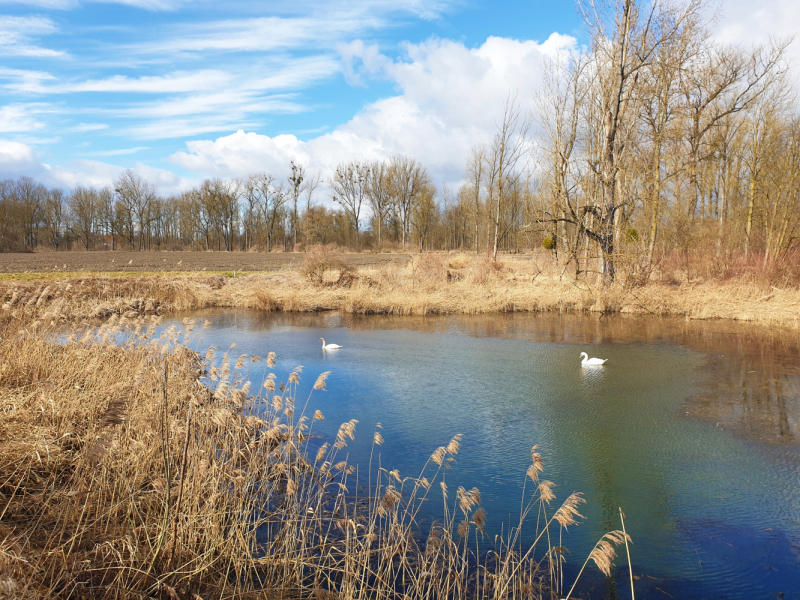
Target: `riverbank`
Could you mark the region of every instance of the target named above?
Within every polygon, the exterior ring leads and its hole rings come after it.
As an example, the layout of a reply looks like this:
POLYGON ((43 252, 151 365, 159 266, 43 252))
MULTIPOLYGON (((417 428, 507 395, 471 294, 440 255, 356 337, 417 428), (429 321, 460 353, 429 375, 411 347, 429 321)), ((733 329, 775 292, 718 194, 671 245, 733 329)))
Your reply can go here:
POLYGON ((534 257, 504 257, 500 267, 482 256, 432 254, 368 264, 355 264, 323 258, 331 263, 317 274, 301 261, 278 271, 253 273, 247 272, 191 273, 176 271, 144 274, 73 272, 7 274, 0 278, 0 312, 33 320, 70 321, 91 318, 106 318, 114 314, 131 318, 141 315, 215 307, 255 309, 273 311, 311 311, 336 310, 356 314, 475 314, 543 311, 641 314, 700 319, 727 319, 800 330, 800 290, 741 280, 692 282, 656 281, 637 288, 617 284, 606 290, 541 266, 534 257))

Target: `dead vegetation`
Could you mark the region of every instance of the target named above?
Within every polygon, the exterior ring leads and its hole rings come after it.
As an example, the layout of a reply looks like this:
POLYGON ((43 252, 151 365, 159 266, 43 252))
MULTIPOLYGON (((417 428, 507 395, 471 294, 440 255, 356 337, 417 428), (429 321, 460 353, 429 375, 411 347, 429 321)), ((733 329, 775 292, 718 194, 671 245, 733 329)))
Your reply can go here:
MULTIPOLYGON (((196 323, 185 319, 185 330, 170 329, 154 339, 157 316, 124 319, 114 315, 99 327, 57 342, 42 321, 11 320, 6 312, 0 323, 0 591, 3 598, 156 598, 182 599, 264 597, 371 598, 391 600, 548 598, 563 589, 563 548, 551 546, 550 539, 560 539, 560 528, 579 523, 580 493, 556 503, 552 483, 541 478, 543 462, 533 447, 522 519, 536 540, 522 544, 518 527, 500 540, 483 535, 485 520, 478 489, 448 489, 440 475, 460 448, 460 435, 435 450, 416 476, 378 469, 356 482, 354 466, 347 462, 347 443, 354 438, 357 421, 344 422, 332 440, 317 440, 313 425, 325 416, 294 402, 324 391, 327 372, 304 389, 301 366, 288 374, 273 374, 274 357, 232 356, 233 347, 217 358, 212 350, 202 357, 186 348, 196 323), (444 520, 422 529, 418 519, 423 502, 438 497, 444 506, 444 520), (265 384, 252 391, 249 375, 265 384)), ((607 575, 615 552, 611 544, 599 544, 590 557, 607 575)), ((376 455, 383 440, 378 430, 372 438, 376 455)))
POLYGON ((788 280, 759 278, 744 266, 739 276, 730 275, 724 280, 696 278, 701 266, 711 268, 711 263, 691 262, 688 276, 678 257, 662 263, 647 285, 628 285, 626 279, 605 288, 586 279, 577 280, 546 253, 535 255, 505 255, 501 264, 481 255, 435 253, 415 255, 405 262, 396 261, 354 268, 328 249, 309 251, 307 261, 298 269, 233 277, 223 274, 111 277, 102 275, 28 281, 0 280, 0 314, 25 318, 46 323, 121 316, 131 319, 137 316, 214 307, 247 308, 269 311, 307 311, 338 310, 350 313, 419 315, 452 313, 465 314, 548 311, 639 314, 673 316, 694 319, 729 319, 800 329, 800 290, 788 280))
POLYGON ((338 286, 349 287, 356 278, 354 269, 342 257, 329 247, 320 245, 316 245, 311 248, 304 258, 297 271, 313 285, 320 286, 338 286))

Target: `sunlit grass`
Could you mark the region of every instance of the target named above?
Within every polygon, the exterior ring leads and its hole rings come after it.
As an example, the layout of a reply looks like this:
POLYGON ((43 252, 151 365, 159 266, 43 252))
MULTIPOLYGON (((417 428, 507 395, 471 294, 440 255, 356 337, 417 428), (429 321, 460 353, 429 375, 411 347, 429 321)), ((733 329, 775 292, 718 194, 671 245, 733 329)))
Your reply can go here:
POLYGON ((17 316, 56 318, 64 320, 105 317, 139 311, 148 299, 160 305, 160 313, 214 307, 294 312, 333 310, 354 314, 430 315, 435 314, 485 314, 509 312, 584 312, 596 314, 662 315, 693 319, 730 319, 800 329, 800 288, 777 288, 766 283, 743 278, 724 281, 686 282, 655 280, 643 286, 616 283, 607 289, 593 284, 588 279, 576 280, 548 256, 505 257, 497 264, 483 256, 460 254, 418 254, 405 263, 395 262, 357 267, 309 252, 304 263, 270 272, 234 271, 66 272, 0 274, 0 311, 9 310, 17 316), (46 287, 46 301, 39 300, 46 287))

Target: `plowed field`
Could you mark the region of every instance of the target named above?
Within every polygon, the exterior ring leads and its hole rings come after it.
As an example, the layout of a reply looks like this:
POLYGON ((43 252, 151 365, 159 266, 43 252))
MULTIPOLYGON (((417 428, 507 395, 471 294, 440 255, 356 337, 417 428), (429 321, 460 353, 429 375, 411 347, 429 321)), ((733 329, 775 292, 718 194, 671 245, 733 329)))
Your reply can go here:
MULTIPOLYGON (((276 271, 289 268, 300 263, 305 255, 301 253, 264 253, 188 252, 129 252, 125 251, 105 252, 86 252, 73 251, 67 252, 0 253, 0 273, 117 272, 145 273, 162 272, 193 272, 246 271, 276 271)), ((396 254, 353 254, 341 254, 346 261, 354 266, 383 264, 389 262, 406 262, 410 255, 396 254)))

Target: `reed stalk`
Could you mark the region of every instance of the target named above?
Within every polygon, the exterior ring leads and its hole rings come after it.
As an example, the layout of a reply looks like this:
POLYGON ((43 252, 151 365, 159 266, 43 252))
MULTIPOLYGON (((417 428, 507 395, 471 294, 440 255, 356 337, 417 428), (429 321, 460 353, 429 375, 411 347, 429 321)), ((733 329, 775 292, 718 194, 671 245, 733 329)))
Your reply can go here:
MULTIPOLYGON (((460 450, 461 436, 436 449, 418 474, 410 477, 381 466, 379 433, 372 438, 378 466, 366 478, 347 459, 347 445, 355 436, 357 421, 344 422, 330 441, 311 436, 313 423, 325 416, 297 411, 295 400, 303 390, 300 367, 279 383, 274 356, 233 359, 229 348, 215 363, 187 348, 188 334, 171 327, 156 338, 157 317, 126 320, 110 319, 98 327, 66 335, 59 329, 0 317, 0 578, 0 584, 20 598, 139 598, 156 595, 177 599, 274 596, 364 600, 515 600, 549 598, 557 586, 562 550, 550 547, 550 528, 579 523, 579 494, 557 504, 550 482, 540 479, 543 465, 535 447, 526 477, 534 483, 523 499, 520 521, 494 540, 485 534, 486 517, 478 489, 449 491, 445 478, 446 467, 460 450), (444 520, 422 526, 423 504, 441 492, 444 520), (251 393, 247 373, 263 361, 266 385, 251 393), (522 530, 535 543, 523 543, 522 530)), ((308 407, 325 386, 324 373, 309 392, 308 407)), ((185 320, 187 333, 195 325, 185 320)))

